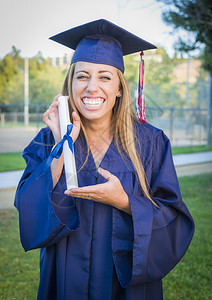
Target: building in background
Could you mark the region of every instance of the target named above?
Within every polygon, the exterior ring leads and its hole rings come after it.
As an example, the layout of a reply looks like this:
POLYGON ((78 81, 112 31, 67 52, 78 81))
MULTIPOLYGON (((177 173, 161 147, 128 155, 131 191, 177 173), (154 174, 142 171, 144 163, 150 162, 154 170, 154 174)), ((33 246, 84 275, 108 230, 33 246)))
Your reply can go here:
POLYGON ((62 69, 66 69, 70 64, 72 56, 72 53, 68 54, 66 53, 61 57, 54 57, 50 58, 51 63, 53 67, 58 67, 62 69))

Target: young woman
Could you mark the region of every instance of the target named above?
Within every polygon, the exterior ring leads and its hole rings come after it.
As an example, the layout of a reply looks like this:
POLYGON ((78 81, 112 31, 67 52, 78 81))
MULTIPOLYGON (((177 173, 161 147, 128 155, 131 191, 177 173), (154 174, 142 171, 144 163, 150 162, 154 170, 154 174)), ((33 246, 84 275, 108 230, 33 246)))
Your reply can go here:
MULTIPOLYGON (((123 34, 123 30, 105 20, 101 20, 79 27, 83 34, 78 41, 71 65, 64 82, 62 94, 69 97, 70 111, 73 124, 72 134, 76 163, 79 188, 67 190, 63 165, 63 155, 53 159, 50 166, 46 165, 48 158, 57 143, 61 141, 58 113, 58 94, 43 117, 47 127, 41 130, 23 153, 27 166, 17 190, 15 205, 19 211, 21 240, 25 251, 41 247, 40 264, 40 283, 37 299, 94 300, 158 300, 162 299, 162 279, 179 261, 185 253, 193 236, 194 226, 192 218, 181 197, 175 170, 173 164, 169 140, 162 131, 145 122, 140 122, 136 117, 131 105, 129 89, 123 74, 123 41, 115 40, 113 32, 123 34), (94 36, 93 27, 98 31, 94 36)), ((73 29, 68 32, 68 41, 73 33, 73 29)))

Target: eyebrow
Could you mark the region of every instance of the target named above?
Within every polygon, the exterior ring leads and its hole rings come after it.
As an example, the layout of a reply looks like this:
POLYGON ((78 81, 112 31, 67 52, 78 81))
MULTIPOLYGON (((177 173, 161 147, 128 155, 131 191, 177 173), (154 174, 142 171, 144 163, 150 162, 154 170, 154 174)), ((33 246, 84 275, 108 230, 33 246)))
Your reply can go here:
MULTIPOLYGON (((101 73, 106 73, 106 72, 111 74, 112 75, 114 74, 108 70, 101 70, 97 73, 103 74, 101 73)), ((89 72, 84 70, 79 70, 78 72, 77 70, 75 74, 83 72, 84 73, 89 74, 89 72)))

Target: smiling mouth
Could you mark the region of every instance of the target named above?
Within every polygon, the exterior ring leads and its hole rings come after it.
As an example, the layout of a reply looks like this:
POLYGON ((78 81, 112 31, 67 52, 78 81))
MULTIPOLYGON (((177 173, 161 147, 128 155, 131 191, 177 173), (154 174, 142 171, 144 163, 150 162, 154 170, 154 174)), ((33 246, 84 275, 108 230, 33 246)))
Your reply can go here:
POLYGON ((94 108, 100 106, 104 101, 104 99, 99 97, 95 98, 84 97, 83 99, 82 97, 82 101, 84 105, 90 107, 94 108))

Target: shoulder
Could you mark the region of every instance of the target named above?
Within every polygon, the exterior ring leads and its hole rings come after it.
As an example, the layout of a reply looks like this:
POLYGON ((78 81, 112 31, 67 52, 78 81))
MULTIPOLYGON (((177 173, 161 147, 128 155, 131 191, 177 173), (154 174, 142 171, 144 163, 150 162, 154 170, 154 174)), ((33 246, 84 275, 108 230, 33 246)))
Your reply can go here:
POLYGON ((40 130, 33 140, 33 141, 46 142, 50 144, 50 143, 52 144, 56 143, 54 142, 54 138, 53 135, 50 129, 48 128, 50 127, 43 127, 45 128, 41 128, 40 130))
POLYGON ((170 144, 169 139, 164 133, 161 129, 155 127, 148 123, 143 123, 139 121, 135 121, 134 127, 135 129, 135 138, 137 146, 137 148, 144 165, 147 164, 150 159, 160 151, 164 151, 167 147, 168 144, 170 144))
POLYGON ((24 156, 31 153, 32 154, 34 154, 40 157, 41 158, 43 158, 51 152, 51 149, 55 143, 53 135, 51 131, 48 127, 45 127, 40 130, 34 138, 23 151, 23 156, 24 156))
POLYGON ((163 130, 160 129, 155 127, 149 123, 141 122, 136 120, 134 123, 135 131, 136 131, 136 135, 140 138, 146 139, 147 140, 151 140, 155 139, 159 136, 163 134, 163 130))

